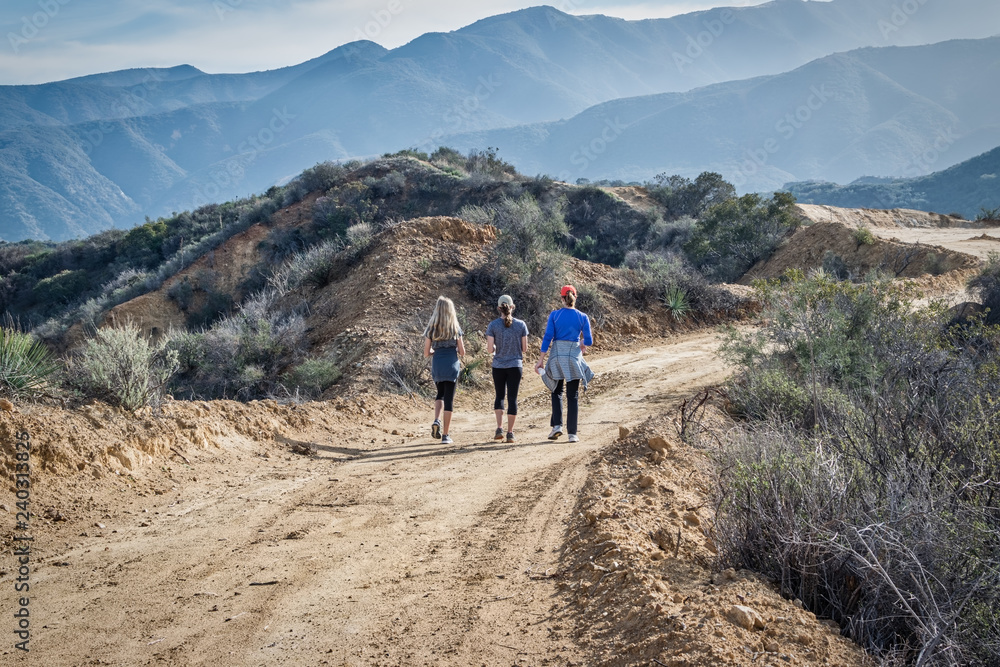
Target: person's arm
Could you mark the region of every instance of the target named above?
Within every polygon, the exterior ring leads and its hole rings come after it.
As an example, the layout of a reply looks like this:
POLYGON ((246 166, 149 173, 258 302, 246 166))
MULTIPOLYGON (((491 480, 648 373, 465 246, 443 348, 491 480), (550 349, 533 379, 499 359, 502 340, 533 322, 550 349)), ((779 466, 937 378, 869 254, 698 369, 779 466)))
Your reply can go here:
POLYGON ((583 313, 583 324, 582 328, 583 340, 581 344, 581 353, 585 352, 586 348, 593 345, 593 341, 590 321, 587 315, 583 313))
POLYGON ((527 351, 527 337, 526 335, 521 337, 521 347, 522 357, 527 351))
POLYGON ((494 327, 492 321, 486 330, 487 350, 488 355, 493 355, 495 352, 495 337, 493 331, 494 327))
POLYGON ((431 356, 431 341, 429 338, 425 337, 424 349, 423 356, 427 357, 431 356))
POLYGON ((554 316, 556 311, 555 311, 549 315, 546 326, 545 334, 544 334, 541 346, 541 353, 538 361, 535 366, 536 371, 542 367, 551 342, 554 336, 555 332, 554 316))
POLYGON ((457 352, 459 357, 464 357, 465 353, 465 349, 463 337, 459 336, 457 340, 457 352))

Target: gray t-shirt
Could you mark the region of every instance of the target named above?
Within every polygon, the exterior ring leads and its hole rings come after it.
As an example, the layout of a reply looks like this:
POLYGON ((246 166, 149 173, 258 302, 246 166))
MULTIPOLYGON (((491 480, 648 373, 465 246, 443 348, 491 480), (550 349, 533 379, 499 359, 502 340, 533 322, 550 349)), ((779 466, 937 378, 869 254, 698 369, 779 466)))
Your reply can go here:
POLYGON ((486 337, 494 337, 495 351, 492 368, 514 368, 523 366, 523 355, 521 345, 522 338, 528 336, 528 330, 524 321, 515 318, 509 328, 504 326, 503 318, 498 318, 490 323, 486 331, 486 337))

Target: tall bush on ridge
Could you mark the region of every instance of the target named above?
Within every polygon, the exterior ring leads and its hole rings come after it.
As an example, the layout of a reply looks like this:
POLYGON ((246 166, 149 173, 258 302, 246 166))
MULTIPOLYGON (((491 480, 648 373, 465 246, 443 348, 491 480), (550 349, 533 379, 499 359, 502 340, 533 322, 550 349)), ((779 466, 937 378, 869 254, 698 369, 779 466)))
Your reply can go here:
POLYGON ((560 209, 543 210, 534 198, 526 194, 518 199, 502 198, 497 204, 485 207, 467 207, 460 212, 459 216, 472 222, 494 225, 498 231, 497 241, 491 249, 486 264, 469 273, 466 280, 466 287, 472 297, 484 302, 494 302, 500 293, 509 293, 518 305, 518 314, 536 331, 543 327, 555 293, 563 277, 562 263, 564 256, 559 251, 559 244, 568 231, 560 209))
POLYGON ((994 418, 1000 399, 1000 329, 977 323, 951 329, 942 307, 914 308, 906 291, 890 282, 842 283, 821 274, 809 278, 792 272, 783 284, 768 284, 762 295, 770 305, 756 331, 730 331, 724 353, 737 370, 726 393, 743 420, 719 454, 715 536, 722 566, 746 567, 776 579, 785 595, 799 598, 816 614, 836 619, 850 636, 888 665, 997 665, 1000 654, 1000 455, 1000 422, 994 418))

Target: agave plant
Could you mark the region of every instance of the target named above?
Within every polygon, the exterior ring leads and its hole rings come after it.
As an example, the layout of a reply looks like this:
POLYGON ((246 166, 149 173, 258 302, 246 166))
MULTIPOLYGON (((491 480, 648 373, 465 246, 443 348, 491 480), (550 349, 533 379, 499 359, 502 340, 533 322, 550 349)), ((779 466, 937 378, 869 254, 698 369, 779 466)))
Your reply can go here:
POLYGON ((58 364, 46 347, 30 335, 13 329, 0 328, 0 393, 11 397, 18 398, 38 392, 46 383, 47 378, 57 370, 58 364))
POLYGON ((691 307, 685 291, 678 287, 674 286, 667 289, 663 298, 664 306, 671 314, 675 321, 679 321, 685 318, 689 314, 691 307))

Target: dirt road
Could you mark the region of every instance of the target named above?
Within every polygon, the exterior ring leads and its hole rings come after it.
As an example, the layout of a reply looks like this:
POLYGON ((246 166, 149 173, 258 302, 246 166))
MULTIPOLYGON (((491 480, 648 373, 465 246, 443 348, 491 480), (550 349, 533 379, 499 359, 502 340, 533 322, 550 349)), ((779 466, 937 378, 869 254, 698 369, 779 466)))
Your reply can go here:
POLYGON ((553 612, 564 605, 550 576, 557 568, 567 520, 586 477, 592 452, 617 437, 619 423, 631 423, 672 406, 678 397, 724 378, 714 332, 701 332, 652 347, 599 358, 591 362, 601 377, 581 406, 581 444, 548 441, 548 399, 537 376, 527 379, 516 444, 494 443, 491 405, 482 400, 474 413, 470 396, 459 396, 451 446, 441 446, 424 434, 430 419, 429 402, 399 411, 396 421, 290 433, 279 443, 234 438, 222 450, 204 450, 182 467, 174 458, 171 485, 159 494, 81 498, 81 508, 106 512, 92 524, 64 523, 35 549, 42 563, 33 574, 32 647, 29 660, 2 647, 23 665, 438 665, 587 664, 587 660, 553 612), (287 444, 294 440, 314 443, 315 457, 289 455, 287 444))

